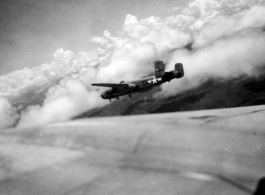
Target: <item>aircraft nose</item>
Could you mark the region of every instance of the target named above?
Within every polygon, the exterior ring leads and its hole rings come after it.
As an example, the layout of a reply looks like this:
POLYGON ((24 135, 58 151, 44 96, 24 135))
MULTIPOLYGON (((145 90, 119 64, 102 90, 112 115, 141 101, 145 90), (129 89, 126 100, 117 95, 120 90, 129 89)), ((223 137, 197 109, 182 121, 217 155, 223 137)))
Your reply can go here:
POLYGON ((101 98, 105 99, 106 98, 106 94, 104 93, 102 93, 101 96, 101 98))

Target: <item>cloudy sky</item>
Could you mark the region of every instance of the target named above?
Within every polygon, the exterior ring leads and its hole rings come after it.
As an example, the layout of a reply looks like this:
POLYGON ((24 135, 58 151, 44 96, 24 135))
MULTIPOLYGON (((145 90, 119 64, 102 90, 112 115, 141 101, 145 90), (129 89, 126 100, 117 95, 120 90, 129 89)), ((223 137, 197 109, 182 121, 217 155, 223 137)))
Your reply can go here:
POLYGON ((172 96, 184 90, 193 88, 210 79, 229 79, 240 76, 252 77, 263 76, 265 71, 265 0, 195 0, 189 1, 157 0, 151 1, 93 0, 44 0, 10 0, 0 4, 0 68, 0 128, 6 128, 16 124, 18 127, 42 125, 68 120, 81 113, 91 109, 103 106, 110 102, 100 99, 101 88, 92 87, 90 83, 99 82, 114 82, 136 79, 154 72, 153 61, 162 59, 166 65, 166 71, 172 70, 175 63, 180 62, 184 65, 185 75, 182 79, 174 80, 161 86, 161 91, 153 97, 157 98, 172 96), (31 103, 31 99, 38 103, 31 103))
POLYGON ((85 52, 93 50, 98 46, 89 40, 95 35, 101 36, 106 29, 115 36, 121 31, 127 14, 135 15, 139 19, 147 18, 153 16, 164 18, 172 13, 172 7, 181 6, 187 6, 189 1, 181 0, 137 0, 133 1, 119 0, 9 0, 0 2, 0 76, 13 71, 27 67, 38 66, 44 63, 50 63, 53 59, 53 53, 58 49, 62 48, 66 50, 70 50, 76 53, 80 51, 85 52))

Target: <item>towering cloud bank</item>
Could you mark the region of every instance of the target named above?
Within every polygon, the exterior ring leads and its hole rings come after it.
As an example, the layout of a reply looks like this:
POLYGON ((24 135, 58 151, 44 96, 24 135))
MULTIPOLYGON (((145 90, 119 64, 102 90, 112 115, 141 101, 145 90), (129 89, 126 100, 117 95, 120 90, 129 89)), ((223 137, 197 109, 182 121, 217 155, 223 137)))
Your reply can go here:
POLYGON ((0 129, 8 127, 12 125, 17 121, 19 116, 18 115, 16 111, 16 108, 12 107, 9 101, 5 98, 0 97, 0 129))
POLYGON ((28 107, 26 111, 22 115, 19 122, 19 126, 36 125, 43 125, 56 122, 64 121, 69 119, 89 109, 105 104, 105 102, 99 98, 99 94, 97 91, 93 91, 86 88, 84 84, 80 79, 76 78, 64 78, 60 83, 60 84, 54 87, 50 88, 43 103, 42 107, 38 106, 32 106, 28 107))
POLYGON ((176 61, 184 64, 185 78, 162 85, 162 90, 157 96, 171 96, 182 90, 194 87, 210 78, 231 78, 239 75, 258 76, 265 67, 265 57, 264 53, 265 47, 265 6, 263 0, 195 0, 186 8, 172 7, 172 16, 163 19, 153 16, 146 19, 138 20, 135 16, 127 15, 122 30, 116 38, 107 31, 103 32, 103 36, 95 36, 91 41, 98 43, 101 47, 90 53, 74 53, 60 49, 54 53, 54 62, 31 69, 25 69, 0 77, 0 92, 2 96, 0 114, 2 120, 7 122, 1 124, 2 129, 17 121, 17 115, 15 110, 5 98, 13 99, 28 93, 38 93, 46 86, 55 85, 48 90, 42 105, 30 106, 21 113, 18 126, 37 125, 43 125, 55 122, 67 120, 89 109, 105 105, 107 102, 99 99, 100 91, 89 86, 93 82, 116 82, 120 80, 129 80, 153 73, 153 61, 160 59, 167 63, 166 70, 172 70, 176 61), (11 108, 13 114, 7 114, 11 108))

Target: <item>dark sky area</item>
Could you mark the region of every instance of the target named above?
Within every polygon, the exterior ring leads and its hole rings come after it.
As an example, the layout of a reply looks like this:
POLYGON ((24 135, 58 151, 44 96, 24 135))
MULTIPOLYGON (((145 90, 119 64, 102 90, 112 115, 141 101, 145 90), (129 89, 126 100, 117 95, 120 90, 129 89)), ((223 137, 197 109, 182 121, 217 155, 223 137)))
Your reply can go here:
POLYGON ((163 18, 167 16, 172 15, 171 8, 178 6, 187 6, 188 1, 180 0, 148 0, 144 1, 140 0, 131 1, 117 0, 24 0, 9 0, 0 2, 0 76, 25 67, 29 68, 40 65, 44 63, 50 63, 53 59, 53 53, 58 49, 70 50, 76 53, 80 51, 86 52, 94 49, 98 46, 88 41, 95 35, 102 35, 104 30, 108 30, 112 35, 117 35, 117 32, 122 30, 123 23, 127 14, 135 15, 139 19, 147 18, 153 15, 163 18))

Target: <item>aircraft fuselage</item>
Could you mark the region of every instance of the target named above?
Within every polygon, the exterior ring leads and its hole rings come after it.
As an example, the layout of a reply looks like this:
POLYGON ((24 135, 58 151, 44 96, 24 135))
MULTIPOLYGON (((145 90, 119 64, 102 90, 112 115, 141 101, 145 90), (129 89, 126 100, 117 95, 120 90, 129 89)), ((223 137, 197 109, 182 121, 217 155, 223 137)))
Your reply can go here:
POLYGON ((141 93, 150 90, 154 87, 162 84, 163 83, 168 82, 175 78, 180 78, 182 75, 179 74, 174 71, 170 72, 166 72, 164 76, 158 78, 155 76, 146 77, 141 79, 132 81, 125 82, 122 84, 128 84, 128 87, 123 89, 118 89, 114 88, 107 90, 101 94, 101 97, 104 99, 110 99, 117 98, 124 95, 129 95, 129 96, 136 93, 141 93))

